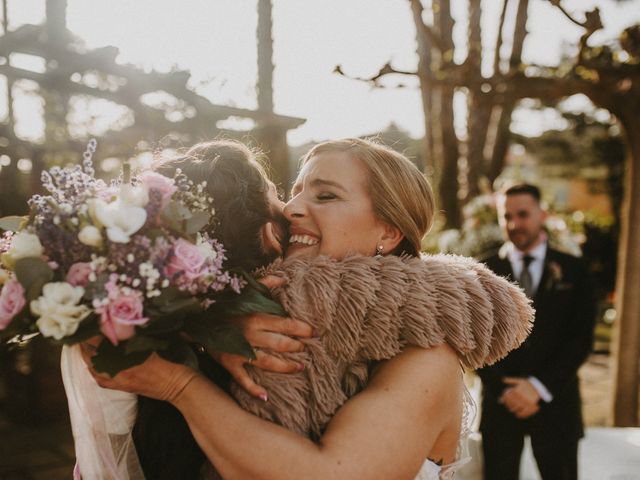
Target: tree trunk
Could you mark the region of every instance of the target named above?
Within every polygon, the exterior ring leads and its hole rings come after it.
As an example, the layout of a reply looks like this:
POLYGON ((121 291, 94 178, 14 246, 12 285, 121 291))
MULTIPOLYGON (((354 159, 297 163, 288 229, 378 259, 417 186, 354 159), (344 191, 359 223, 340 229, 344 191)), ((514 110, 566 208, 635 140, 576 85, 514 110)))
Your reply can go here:
POLYGON ((425 33, 423 29, 424 25, 424 21, 422 16, 423 8, 419 0, 411 0, 411 6, 416 32, 417 52, 419 60, 418 67, 418 73, 424 117, 424 122, 425 132, 422 143, 424 171, 431 179, 435 191, 439 182, 439 165, 436 164, 436 160, 433 131, 436 125, 433 105, 434 101, 434 90, 431 84, 432 77, 431 73, 432 51, 433 46, 431 40, 425 33))
MULTIPOLYGON (((443 163, 441 180, 439 186, 441 205, 446 217, 445 228, 459 228, 461 224, 461 212, 458 194, 459 189, 458 176, 459 145, 454 126, 454 119, 453 102, 454 90, 453 86, 443 85, 440 91, 438 109, 443 163)), ((451 13, 449 0, 433 1, 435 25, 437 29, 442 49, 439 60, 439 69, 445 72, 453 66, 454 45, 452 36, 454 23, 451 13)))
MULTIPOLYGON (((510 141, 510 127, 512 114, 516 104, 517 95, 514 95, 512 89, 508 82, 505 84, 506 90, 495 132, 495 139, 488 172, 488 176, 489 180, 492 184, 502 171, 505 161, 510 141)), ((524 41, 527 34, 526 25, 528 18, 528 10, 529 0, 520 0, 518 6, 514 30, 512 51, 510 56, 509 69, 509 74, 515 74, 520 67, 524 41)), ((497 60, 494 65, 500 65, 497 60)))
POLYGON ((467 183, 467 200, 474 198, 480 193, 480 180, 484 172, 484 149, 490 110, 486 104, 481 89, 483 81, 481 70, 482 56, 481 4, 480 0, 469 0, 469 15, 468 56, 466 60, 467 74, 469 78, 469 91, 467 101, 468 108, 467 121, 467 162, 468 166, 467 183))
POLYGON ((627 159, 626 180, 622 213, 622 221, 619 248, 616 290, 616 308, 618 315, 615 348, 613 417, 613 425, 621 427, 638 426, 638 402, 640 355, 640 296, 638 290, 640 283, 640 212, 640 140, 640 126, 635 108, 628 108, 626 114, 618 116, 625 130, 629 150, 627 159))

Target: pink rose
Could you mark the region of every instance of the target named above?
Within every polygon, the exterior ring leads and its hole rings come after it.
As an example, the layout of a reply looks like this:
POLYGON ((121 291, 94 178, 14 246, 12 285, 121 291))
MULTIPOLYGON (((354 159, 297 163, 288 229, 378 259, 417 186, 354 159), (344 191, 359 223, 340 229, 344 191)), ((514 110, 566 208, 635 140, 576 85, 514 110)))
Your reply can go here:
POLYGON ((69 270, 66 277, 67 282, 74 286, 80 286, 85 287, 89 282, 89 276, 92 271, 90 263, 86 262, 79 262, 72 265, 69 270))
POLYGON ((200 276, 205 266, 205 258, 202 254, 201 250, 195 245, 183 239, 178 239, 174 245, 173 255, 169 263, 165 268, 165 273, 168 277, 172 277, 177 274, 182 274, 187 280, 194 280, 200 276))
POLYGON ((146 171, 137 176, 142 185, 146 187, 148 191, 154 190, 152 191, 160 192, 162 201, 161 202, 161 208, 164 208, 169 202, 172 196, 177 190, 174 180, 156 172, 150 171, 146 171))
POLYGON ((16 280, 11 280, 5 284, 0 293, 0 330, 5 329, 16 315, 21 311, 25 304, 24 289, 20 283, 16 280))
POLYGON ((100 331, 110 340, 113 345, 118 345, 119 341, 125 340, 131 338, 135 333, 135 326, 147 323, 149 319, 143 316, 143 307, 142 294, 138 291, 127 288, 120 289, 111 281, 106 286, 108 293, 108 303, 96 306, 96 310, 101 316, 101 322, 100 331))

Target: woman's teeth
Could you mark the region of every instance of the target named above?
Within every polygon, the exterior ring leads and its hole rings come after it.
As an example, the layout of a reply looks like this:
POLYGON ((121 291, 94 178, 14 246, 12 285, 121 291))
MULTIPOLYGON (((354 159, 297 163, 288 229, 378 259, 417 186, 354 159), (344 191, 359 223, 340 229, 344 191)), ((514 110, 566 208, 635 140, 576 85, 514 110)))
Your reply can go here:
POLYGON ((307 245, 314 245, 318 243, 318 239, 307 235, 291 235, 289 238, 289 244, 299 243, 307 245))

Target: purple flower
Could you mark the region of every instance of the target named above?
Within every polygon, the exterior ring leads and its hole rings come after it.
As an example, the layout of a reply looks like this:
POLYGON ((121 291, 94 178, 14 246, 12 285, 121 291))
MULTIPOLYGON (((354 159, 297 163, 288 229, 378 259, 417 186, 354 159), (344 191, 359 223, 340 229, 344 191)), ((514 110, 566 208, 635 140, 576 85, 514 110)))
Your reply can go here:
POLYGON ((74 286, 80 286, 85 287, 89 282, 89 276, 92 271, 91 264, 87 262, 77 262, 72 265, 69 270, 66 277, 67 282, 74 286))
POLYGON ((161 193, 161 208, 164 208, 169 202, 172 196, 177 190, 174 180, 156 172, 150 171, 146 171, 137 176, 142 185, 146 187, 148 191, 155 191, 161 193))
POLYGON ((174 245, 173 251, 173 255, 165 269, 165 274, 170 278, 178 275, 182 275, 188 280, 195 280, 201 275, 205 266, 205 258, 202 254, 201 250, 195 245, 183 239, 178 239, 174 245))

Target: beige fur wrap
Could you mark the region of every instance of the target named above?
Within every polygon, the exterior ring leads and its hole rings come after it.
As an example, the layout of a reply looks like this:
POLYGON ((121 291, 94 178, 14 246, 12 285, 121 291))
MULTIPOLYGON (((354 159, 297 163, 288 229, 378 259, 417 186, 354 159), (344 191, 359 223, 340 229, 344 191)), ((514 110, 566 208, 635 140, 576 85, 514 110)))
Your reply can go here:
POLYGON ((318 334, 318 338, 304 339, 305 351, 282 356, 305 364, 305 370, 295 374, 277 374, 248 366, 252 378, 269 392, 269 402, 264 402, 251 396, 237 385, 232 386, 232 395, 245 410, 313 439, 319 438, 338 408, 367 384, 370 363, 392 358, 408 344, 427 348, 446 343, 456 351, 463 365, 472 369, 493 363, 521 344, 530 332, 534 312, 528 299, 518 287, 493 273, 482 264, 464 257, 445 255, 418 258, 390 256, 382 257, 352 256, 338 262, 325 257, 278 262, 267 269, 264 273, 282 275, 288 283, 274 293, 291 317, 310 323, 318 334))

